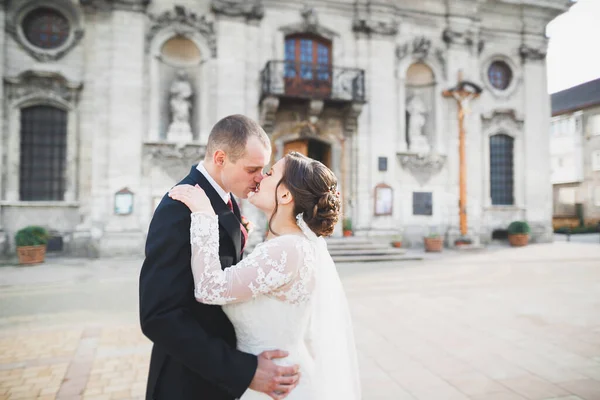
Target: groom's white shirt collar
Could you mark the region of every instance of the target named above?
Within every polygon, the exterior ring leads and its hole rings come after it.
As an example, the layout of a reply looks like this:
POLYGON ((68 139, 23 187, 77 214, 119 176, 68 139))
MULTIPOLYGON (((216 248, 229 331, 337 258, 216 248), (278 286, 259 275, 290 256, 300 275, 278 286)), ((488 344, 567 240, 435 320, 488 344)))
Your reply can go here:
POLYGON ((200 162, 199 162, 196 168, 200 173, 202 173, 223 200, 226 205, 229 202, 230 198, 230 193, 228 193, 213 179, 204 166, 202 161, 200 162))

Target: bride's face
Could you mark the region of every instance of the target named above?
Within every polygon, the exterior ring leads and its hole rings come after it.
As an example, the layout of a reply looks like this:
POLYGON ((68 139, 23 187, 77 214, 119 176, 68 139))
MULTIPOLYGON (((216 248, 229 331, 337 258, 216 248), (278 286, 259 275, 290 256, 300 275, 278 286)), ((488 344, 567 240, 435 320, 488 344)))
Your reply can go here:
MULTIPOLYGON (((255 191, 248 194, 248 201, 253 205, 270 216, 275 209, 276 203, 275 191, 278 183, 282 178, 285 165, 285 159, 283 158, 272 166, 269 172, 265 174, 262 180, 255 191)), ((287 191, 283 185, 279 185, 278 191, 278 197, 287 191)))

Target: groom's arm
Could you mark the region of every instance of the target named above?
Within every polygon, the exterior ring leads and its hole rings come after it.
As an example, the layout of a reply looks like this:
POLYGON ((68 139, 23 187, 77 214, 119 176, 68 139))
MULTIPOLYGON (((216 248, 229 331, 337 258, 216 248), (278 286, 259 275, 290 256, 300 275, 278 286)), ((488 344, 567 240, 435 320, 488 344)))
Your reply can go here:
POLYGON ((249 386, 257 370, 257 357, 232 348, 222 339, 209 335, 193 317, 189 308, 190 298, 194 301, 192 292, 193 282, 190 266, 189 232, 190 222, 189 210, 181 203, 166 198, 156 211, 151 223, 146 244, 146 256, 140 276, 140 314, 142 331, 151 340, 180 362, 206 379, 236 397, 240 397, 249 386))

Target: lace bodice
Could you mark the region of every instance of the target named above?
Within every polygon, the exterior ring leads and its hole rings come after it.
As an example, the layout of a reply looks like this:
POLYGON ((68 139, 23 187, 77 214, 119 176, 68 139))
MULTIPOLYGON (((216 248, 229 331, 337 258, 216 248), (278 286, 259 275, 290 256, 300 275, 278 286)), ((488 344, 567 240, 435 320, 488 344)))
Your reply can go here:
POLYGON ((222 305, 246 301, 261 295, 266 295, 291 304, 296 304, 308 301, 314 285, 314 270, 315 244, 305 235, 283 235, 258 245, 250 255, 235 265, 222 270, 219 258, 219 241, 218 216, 201 213, 192 213, 191 220, 192 270, 195 284, 195 296, 201 303, 222 305))

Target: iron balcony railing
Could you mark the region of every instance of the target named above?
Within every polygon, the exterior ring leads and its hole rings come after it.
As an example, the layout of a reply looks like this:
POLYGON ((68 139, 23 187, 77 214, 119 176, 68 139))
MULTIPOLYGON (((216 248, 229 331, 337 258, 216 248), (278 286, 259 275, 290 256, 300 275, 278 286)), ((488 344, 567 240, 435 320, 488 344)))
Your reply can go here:
POLYGON ((336 67, 325 64, 306 63, 291 61, 278 61, 272 60, 267 62, 266 66, 261 72, 261 98, 270 95, 298 98, 342 101, 365 102, 365 84, 364 69, 336 67))

